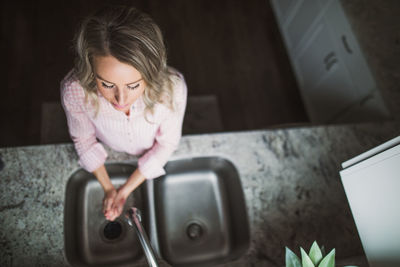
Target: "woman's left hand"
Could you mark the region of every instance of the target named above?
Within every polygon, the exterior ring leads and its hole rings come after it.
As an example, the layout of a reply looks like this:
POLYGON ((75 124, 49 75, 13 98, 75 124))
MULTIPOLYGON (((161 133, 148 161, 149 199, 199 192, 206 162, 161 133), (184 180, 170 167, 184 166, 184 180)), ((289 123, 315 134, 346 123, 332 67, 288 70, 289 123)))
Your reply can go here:
POLYGON ((111 208, 113 212, 112 211, 112 216, 110 216, 109 220, 113 221, 118 217, 120 216, 123 210, 126 200, 129 195, 129 193, 127 194, 124 189, 124 187, 122 187, 117 190, 117 193, 114 199, 114 201, 111 208))
POLYGON ((124 185, 123 185, 117 190, 117 194, 115 198, 114 199, 111 209, 112 210, 112 214, 109 219, 110 220, 112 221, 119 217, 123 211, 124 206, 127 199, 130 193, 132 192, 146 180, 146 178, 142 175, 138 169, 136 169, 132 175, 129 178, 124 185))

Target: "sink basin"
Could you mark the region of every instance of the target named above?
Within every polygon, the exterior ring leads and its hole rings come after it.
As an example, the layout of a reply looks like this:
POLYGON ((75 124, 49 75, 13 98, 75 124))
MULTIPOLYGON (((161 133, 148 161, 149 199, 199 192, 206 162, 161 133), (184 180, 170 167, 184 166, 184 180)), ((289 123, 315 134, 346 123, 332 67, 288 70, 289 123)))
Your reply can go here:
MULTIPOLYGON (((166 176, 147 181, 131 194, 127 201, 126 209, 133 206, 137 207, 145 217, 143 225, 150 239, 156 255, 174 266, 210 266, 230 261, 243 255, 249 246, 249 228, 243 192, 237 170, 231 162, 219 157, 203 157, 171 161, 166 166, 166 176)), ((73 174, 68 181, 66 192, 64 218, 65 254, 69 263, 74 266, 93 266, 106 265, 119 266, 131 264, 143 260, 143 251, 135 232, 125 221, 122 216, 113 223, 106 220, 102 213, 103 190, 93 175, 81 169, 73 174)), ((107 164, 106 168, 113 184, 117 187, 123 184, 136 168, 135 164, 107 164)))
MULTIPOLYGON (((102 212, 102 200, 104 196, 104 192, 94 175, 80 169, 71 176, 67 184, 64 215, 65 254, 69 263, 74 266, 124 265, 140 259, 143 255, 141 246, 133 229, 121 217, 113 222, 107 221, 102 212)), ((135 166, 126 164, 111 164, 106 166, 107 171, 114 186, 118 187, 123 184, 135 169, 135 166)), ((130 195, 125 206, 126 207, 135 206, 140 209, 146 214, 145 200, 145 184, 130 195)))
POLYGON ((170 162, 166 167, 167 174, 163 178, 154 180, 155 212, 157 223, 157 232, 161 256, 169 263, 174 266, 207 266, 232 260, 239 257, 247 250, 249 243, 249 229, 243 193, 240 182, 238 172, 232 163, 224 159, 216 157, 208 157, 206 158, 197 158, 170 162))

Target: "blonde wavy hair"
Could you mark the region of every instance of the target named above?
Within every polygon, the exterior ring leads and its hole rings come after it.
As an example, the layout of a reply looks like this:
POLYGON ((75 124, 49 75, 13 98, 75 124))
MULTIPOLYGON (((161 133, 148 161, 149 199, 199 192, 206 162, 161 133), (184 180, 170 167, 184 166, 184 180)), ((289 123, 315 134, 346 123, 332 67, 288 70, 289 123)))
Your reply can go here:
POLYGON ((95 56, 112 56, 122 62, 130 65, 137 69, 141 74, 147 86, 142 97, 146 107, 146 111, 153 113, 153 109, 156 103, 165 103, 169 108, 173 109, 173 89, 171 77, 172 73, 167 66, 167 58, 165 45, 161 31, 151 17, 144 13, 133 7, 117 6, 108 6, 100 9, 83 20, 74 38, 74 46, 76 54, 75 63, 75 71, 80 83, 84 89, 86 97, 86 103, 90 99, 95 106, 97 115, 99 110, 99 106, 94 72, 92 63, 95 56))

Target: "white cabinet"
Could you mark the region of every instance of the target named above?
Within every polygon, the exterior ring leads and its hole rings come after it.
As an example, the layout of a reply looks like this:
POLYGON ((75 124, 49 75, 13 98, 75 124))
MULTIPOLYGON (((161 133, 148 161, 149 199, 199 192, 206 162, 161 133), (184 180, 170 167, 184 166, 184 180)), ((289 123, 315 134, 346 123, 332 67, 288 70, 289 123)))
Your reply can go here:
POLYGON ((354 122, 388 118, 390 115, 384 104, 364 57, 342 9, 339 0, 307 0, 291 1, 271 0, 272 5, 295 73, 306 109, 312 122, 319 123, 342 122, 354 122), (367 104, 365 99, 375 99, 367 104), (370 115, 373 109, 373 116, 370 115))
POLYGON ((293 8, 297 8, 291 13, 288 13, 292 16, 287 20, 286 30, 288 39, 288 42, 294 50, 299 45, 302 40, 304 35, 310 27, 315 19, 317 18, 320 12, 320 6, 317 0, 308 0, 306 1, 299 1, 300 4, 297 5, 293 8))
POLYGON ((326 10, 325 16, 330 24, 330 27, 336 41, 339 56, 343 59, 351 77, 353 77, 354 83, 354 90, 356 91, 360 98, 362 98, 368 95, 370 91, 376 89, 376 86, 369 68, 356 39, 342 10, 339 1, 328 1, 328 7, 326 10))
POLYGON ((290 11, 293 10, 294 5, 295 5, 299 2, 296 0, 283 0, 279 1, 276 1, 275 6, 275 11, 278 15, 278 19, 280 19, 280 23, 282 23, 283 24, 286 20, 288 16, 290 11))
POLYGON ((341 58, 339 57, 337 48, 333 37, 324 17, 321 17, 317 22, 308 42, 296 58, 295 64, 298 66, 298 76, 301 89, 302 87, 303 98, 307 108, 308 113, 314 122, 329 122, 334 116, 357 100, 357 96, 352 88, 352 83, 351 78, 341 58))

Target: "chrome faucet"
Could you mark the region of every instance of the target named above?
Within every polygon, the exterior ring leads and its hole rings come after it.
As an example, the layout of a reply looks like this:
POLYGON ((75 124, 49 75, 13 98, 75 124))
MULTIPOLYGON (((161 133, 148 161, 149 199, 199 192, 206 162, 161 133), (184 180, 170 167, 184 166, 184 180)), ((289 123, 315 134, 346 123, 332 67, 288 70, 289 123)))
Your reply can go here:
POLYGON ((129 225, 135 228, 141 244, 149 265, 151 267, 158 267, 154 253, 146 233, 143 228, 141 223, 142 221, 141 214, 140 210, 134 207, 132 207, 126 212, 125 216, 127 221, 129 225))

